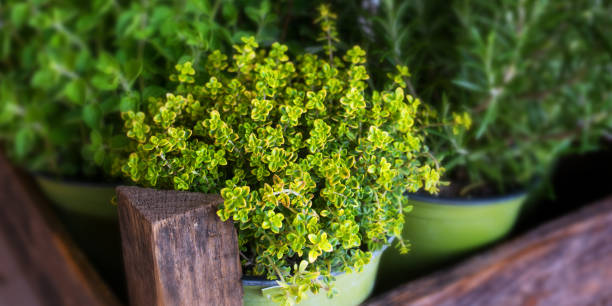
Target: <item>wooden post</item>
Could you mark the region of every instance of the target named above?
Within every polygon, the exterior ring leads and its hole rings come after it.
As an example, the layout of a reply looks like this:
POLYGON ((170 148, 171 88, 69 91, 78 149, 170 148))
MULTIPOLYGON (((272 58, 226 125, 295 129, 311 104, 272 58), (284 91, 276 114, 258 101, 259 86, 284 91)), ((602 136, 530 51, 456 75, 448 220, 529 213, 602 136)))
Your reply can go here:
MULTIPOLYGON (((0 283, 2 277, 25 277, 33 292, 15 292, 10 294, 31 294, 44 305, 72 305, 76 306, 85 305, 119 305, 118 300, 109 289, 70 238, 54 215, 48 202, 41 194, 37 185, 10 164, 0 152, 0 233, 17 262, 0 262, 0 265, 17 264, 21 267, 13 267, 12 271, 21 271, 24 275, 0 275, 0 283)), ((0 304, 9 303, 0 299, 0 304)))
POLYGON ((224 200, 217 195, 175 191, 164 191, 134 187, 117 187, 118 209, 121 232, 125 268, 131 305, 136 306, 167 305, 242 305, 241 269, 236 232, 231 221, 222 222, 216 214, 217 206, 224 200))
POLYGON ((372 301, 367 305, 543 305, 612 305, 612 196, 604 200, 531 231, 520 237, 507 242, 492 250, 481 254, 451 269, 441 271, 416 281, 408 283, 372 301))

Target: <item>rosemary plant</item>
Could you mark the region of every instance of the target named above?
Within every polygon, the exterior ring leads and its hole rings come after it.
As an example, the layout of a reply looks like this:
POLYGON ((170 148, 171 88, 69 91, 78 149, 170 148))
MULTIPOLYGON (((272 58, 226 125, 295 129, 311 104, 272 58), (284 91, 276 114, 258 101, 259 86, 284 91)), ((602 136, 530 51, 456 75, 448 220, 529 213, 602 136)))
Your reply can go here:
POLYGON ((443 1, 414 1, 406 2, 385 0, 375 13, 379 43, 371 45, 370 53, 380 54, 385 61, 394 64, 405 64, 413 68, 411 79, 421 90, 412 93, 426 101, 444 123, 440 126, 429 126, 430 132, 438 137, 428 137, 430 147, 440 158, 455 186, 454 195, 488 195, 508 192, 528 186, 535 177, 545 177, 557 157, 572 152, 594 150, 600 147, 602 138, 609 137, 612 130, 612 98, 609 93, 612 67, 612 35, 605 29, 611 25, 612 4, 600 1, 550 1, 546 0, 504 1, 467 0, 443 1), (465 111, 474 123, 468 132, 457 131, 450 123, 465 123, 465 111))

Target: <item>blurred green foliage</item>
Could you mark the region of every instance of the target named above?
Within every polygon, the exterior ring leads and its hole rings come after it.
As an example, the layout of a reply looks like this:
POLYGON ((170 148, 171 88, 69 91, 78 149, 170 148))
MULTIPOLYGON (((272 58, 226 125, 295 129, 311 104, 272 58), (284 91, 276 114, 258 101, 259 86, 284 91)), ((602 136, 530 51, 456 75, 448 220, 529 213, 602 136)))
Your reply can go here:
POLYGON ((0 4, 0 137, 11 157, 30 170, 44 172, 60 176, 98 176, 112 168, 116 158, 125 148, 126 140, 121 131, 120 111, 137 110, 146 96, 157 95, 168 81, 166 73, 176 62, 191 60, 196 66, 210 49, 226 50, 243 35, 254 35, 266 45, 281 36, 279 24, 282 18, 276 13, 285 10, 285 2, 233 0, 199 1, 194 0, 174 1, 151 0, 143 1, 121 1, 105 0, 85 1, 7 0, 0 4))
POLYGON ((406 1, 382 0, 379 5, 354 5, 353 24, 361 20, 360 27, 346 27, 341 34, 355 40, 372 41, 366 48, 378 62, 372 65, 373 75, 381 75, 398 64, 410 66, 411 82, 420 90, 411 92, 429 104, 443 121, 458 120, 457 113, 467 112, 474 124, 470 131, 456 133, 451 125, 431 126, 430 133, 439 137, 427 137, 432 151, 437 153, 453 182, 461 185, 460 194, 501 193, 525 187, 535 178, 546 176, 552 164, 561 155, 598 149, 602 144, 602 138, 610 138, 612 131, 612 97, 609 90, 612 81, 612 3, 598 0, 562 1, 542 0, 524 0, 490 1, 484 0, 422 1, 418 0, 406 1))
POLYGON ((219 49, 225 52, 244 35, 253 35, 264 47, 279 40, 289 45, 289 53, 315 52, 332 47, 347 51, 351 45, 360 44, 368 51, 369 87, 380 89, 386 86, 386 75, 408 65, 401 77, 408 93, 427 102, 425 108, 438 123, 425 127, 430 134, 429 144, 454 181, 464 184, 464 194, 486 186, 502 193, 526 185, 535 177, 544 176, 556 157, 572 152, 598 149, 602 136, 611 138, 610 100, 612 34, 607 30, 612 24, 612 3, 598 0, 559 1, 545 0, 496 1, 476 0, 433 0, 329 1, 338 12, 338 33, 326 33, 332 39, 326 44, 312 43, 321 32, 313 23, 316 4, 310 1, 191 0, 173 1, 154 0, 137 2, 104 0, 88 1, 6 0, 0 8, 0 137, 13 159, 32 170, 67 176, 95 176, 110 170, 127 142, 120 132, 119 111, 138 110, 147 97, 156 95, 169 83, 165 74, 175 63, 190 60, 197 68, 210 50, 219 49), (467 113, 473 124, 469 132, 456 129, 457 119, 467 113))

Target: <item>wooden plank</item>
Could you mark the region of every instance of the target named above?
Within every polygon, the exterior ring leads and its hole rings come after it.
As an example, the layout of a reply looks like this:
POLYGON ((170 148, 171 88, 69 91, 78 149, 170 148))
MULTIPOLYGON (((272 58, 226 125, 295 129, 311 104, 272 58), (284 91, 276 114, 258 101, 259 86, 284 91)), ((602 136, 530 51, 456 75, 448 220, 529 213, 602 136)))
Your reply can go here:
POLYGON ((118 301, 67 235, 59 222, 54 216, 47 202, 40 193, 37 186, 29 179, 12 166, 0 152, 0 232, 11 247, 11 251, 18 260, 22 270, 35 294, 44 305, 119 305, 118 301))
POLYGON ((544 225, 481 255, 478 255, 455 267, 404 285, 387 294, 369 302, 369 305, 558 305, 612 305, 612 196, 604 200, 544 225))
POLYGON ((164 191, 134 187, 117 187, 118 209, 123 248, 124 262, 131 305, 136 306, 165 305, 242 305, 241 269, 236 232, 231 221, 223 222, 216 215, 217 206, 224 200, 219 196, 188 192, 164 191))
POLYGON ((44 305, 40 300, 36 293, 25 277, 18 260, 11 251, 11 247, 3 235, 0 235, 0 305, 17 305, 40 306, 44 305))

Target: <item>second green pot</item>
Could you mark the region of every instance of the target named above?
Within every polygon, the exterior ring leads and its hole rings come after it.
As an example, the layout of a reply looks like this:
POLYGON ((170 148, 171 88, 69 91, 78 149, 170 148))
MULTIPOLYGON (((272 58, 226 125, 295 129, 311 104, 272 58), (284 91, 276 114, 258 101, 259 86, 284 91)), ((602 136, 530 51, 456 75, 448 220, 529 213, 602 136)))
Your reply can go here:
POLYGON ((402 236, 411 243, 410 253, 402 255, 394 247, 382 256, 379 279, 387 288, 424 273, 433 270, 450 261, 502 238, 512 229, 527 196, 527 192, 521 192, 512 195, 481 199, 447 199, 430 196, 414 195, 408 196, 413 207, 412 211, 405 215, 405 223, 402 236))

